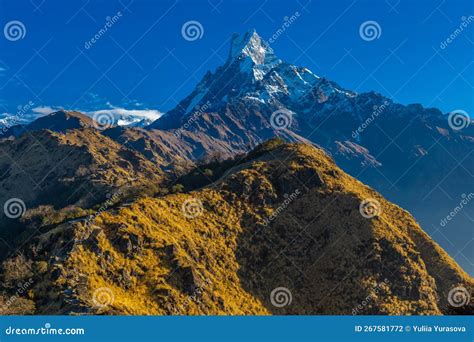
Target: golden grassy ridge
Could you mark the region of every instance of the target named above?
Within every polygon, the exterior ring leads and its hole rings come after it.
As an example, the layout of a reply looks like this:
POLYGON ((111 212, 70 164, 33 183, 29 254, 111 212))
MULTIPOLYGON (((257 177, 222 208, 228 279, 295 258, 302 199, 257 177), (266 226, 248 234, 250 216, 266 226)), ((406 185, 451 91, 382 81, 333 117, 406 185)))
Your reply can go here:
POLYGON ((60 236, 73 235, 75 240, 64 250, 60 243, 50 254, 62 256, 52 267, 59 270, 50 280, 58 296, 52 298, 36 290, 38 313, 75 312, 121 314, 351 314, 365 299, 371 298, 358 313, 367 314, 441 314, 445 310, 449 290, 460 284, 471 289, 474 281, 435 243, 426 235, 408 213, 339 169, 321 150, 303 144, 281 144, 273 141, 253 151, 241 164, 230 169, 216 182, 190 193, 169 195, 161 198, 144 198, 128 206, 99 215, 91 226, 78 222, 61 226, 55 234, 60 236), (360 202, 370 198, 380 202, 380 214, 372 218, 364 218, 359 211, 360 202), (285 286, 291 293, 291 303, 282 307, 275 306, 271 299, 272 290, 285 286))

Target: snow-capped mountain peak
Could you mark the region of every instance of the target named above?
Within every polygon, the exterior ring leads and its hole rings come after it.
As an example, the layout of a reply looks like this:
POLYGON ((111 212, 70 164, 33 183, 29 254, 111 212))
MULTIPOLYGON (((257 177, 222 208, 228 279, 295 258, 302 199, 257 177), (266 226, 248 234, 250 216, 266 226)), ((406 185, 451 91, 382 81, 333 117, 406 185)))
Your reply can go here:
POLYGON ((231 47, 228 60, 226 64, 229 66, 237 64, 240 71, 246 73, 251 73, 254 80, 260 80, 274 67, 282 63, 282 61, 276 57, 269 45, 258 35, 256 31, 250 31, 252 32, 247 32, 242 35, 234 34, 232 38, 231 47))
POLYGON ((256 31, 251 31, 240 35, 235 33, 232 38, 228 60, 214 72, 208 72, 199 83, 191 94, 178 104, 179 105, 157 121, 150 125, 150 128, 170 129, 178 127, 197 111, 199 117, 203 112, 200 108, 206 108, 205 112, 224 112, 227 106, 238 103, 242 100, 249 105, 267 104, 273 110, 284 107, 290 110, 294 107, 301 107, 312 108, 314 103, 324 103, 329 97, 338 96, 342 102, 353 94, 339 87, 336 83, 324 80, 306 68, 287 63, 277 57, 267 42, 258 35, 256 31))
POLYGON ((231 47, 229 57, 231 61, 248 57, 257 65, 262 64, 266 64, 278 62, 281 62, 274 54, 272 50, 268 44, 258 35, 256 31, 250 31, 252 32, 247 32, 241 35, 235 33, 232 38, 231 47))

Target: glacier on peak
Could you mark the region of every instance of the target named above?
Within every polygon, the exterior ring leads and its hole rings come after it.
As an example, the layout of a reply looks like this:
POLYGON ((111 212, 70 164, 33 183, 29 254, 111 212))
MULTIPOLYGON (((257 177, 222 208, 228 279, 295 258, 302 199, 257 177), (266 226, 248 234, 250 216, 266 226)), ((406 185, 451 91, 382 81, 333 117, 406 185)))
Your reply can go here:
POLYGON ((268 43, 254 30, 241 34, 233 34, 230 49, 227 61, 213 72, 207 72, 190 95, 181 101, 177 106, 151 125, 149 128, 155 128, 168 129, 177 127, 193 112, 195 107, 203 103, 210 103, 206 107, 208 111, 223 112, 228 104, 237 103, 241 100, 256 100, 273 108, 284 106, 297 107, 312 107, 313 102, 322 103, 331 96, 337 96, 342 102, 356 95, 341 88, 335 83, 320 77, 312 72, 307 68, 290 64, 278 58, 268 43))
POLYGON ((235 33, 232 38, 231 47, 229 57, 229 61, 235 61, 236 59, 248 57, 256 64, 269 64, 282 63, 274 54, 273 51, 267 43, 258 35, 256 31, 247 32, 242 35, 235 33))

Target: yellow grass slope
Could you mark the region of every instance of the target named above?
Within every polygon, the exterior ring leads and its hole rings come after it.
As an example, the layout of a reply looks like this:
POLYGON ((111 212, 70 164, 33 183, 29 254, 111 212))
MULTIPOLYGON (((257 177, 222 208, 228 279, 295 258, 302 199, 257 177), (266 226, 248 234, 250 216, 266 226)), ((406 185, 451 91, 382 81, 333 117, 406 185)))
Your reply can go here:
POLYGON ((253 151, 244 161, 230 169, 215 183, 189 193, 169 195, 159 198, 144 198, 128 206, 99 215, 91 226, 80 222, 59 227, 56 234, 74 236, 74 243, 54 267, 55 275, 50 281, 57 294, 38 294, 37 309, 38 313, 77 313, 187 315, 229 314, 235 315, 277 314, 442 314, 446 310, 449 291, 457 285, 472 289, 473 280, 434 242, 422 230, 408 212, 389 202, 376 192, 343 172, 320 150, 304 144, 288 144, 272 141, 253 151), (359 209, 362 201, 367 200, 380 203, 378 216, 364 218, 359 209), (278 288, 285 288, 286 304, 273 295, 278 288))

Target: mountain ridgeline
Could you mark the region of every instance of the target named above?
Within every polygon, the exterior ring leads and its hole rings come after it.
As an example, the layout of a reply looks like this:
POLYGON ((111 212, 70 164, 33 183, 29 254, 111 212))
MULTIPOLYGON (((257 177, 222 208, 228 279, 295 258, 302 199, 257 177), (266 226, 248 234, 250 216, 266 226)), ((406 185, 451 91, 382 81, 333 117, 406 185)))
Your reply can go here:
MULTIPOLYGON (((208 72, 190 95, 162 117, 146 127, 98 127, 90 117, 78 112, 60 110, 26 125, 9 127, 0 138, 0 215, 1 275, 0 304, 16 292, 16 284, 28 284, 27 295, 5 307, 8 314, 417 314, 460 314, 472 312, 471 294, 474 280, 423 230, 436 233, 440 221, 471 189, 474 166, 474 125, 455 130, 441 111, 416 105, 403 106, 375 92, 357 94, 304 68, 281 61, 255 31, 233 37, 227 62, 212 73, 208 72), (7 202, 20 200, 20 216, 7 211, 7 202), (369 214, 363 211, 368 202, 369 214)), ((444 233, 455 245, 458 259, 469 273, 469 248, 461 250, 472 231, 472 207, 467 206, 444 233)))
POLYGON ((437 314, 450 313, 450 291, 460 286, 471 289, 474 282, 418 225, 408 212, 387 201, 376 192, 345 173, 321 150, 304 144, 286 144, 278 140, 271 140, 244 157, 234 160, 217 180, 191 192, 144 198, 100 213, 91 218, 66 222, 39 235, 27 244, 23 254, 7 260, 3 265, 17 265, 18 269, 35 270, 25 275, 31 279, 30 313, 45 314, 240 314, 437 314), (361 215, 360 203, 369 198, 381 205, 376 216, 361 215), (283 291, 284 301, 275 291, 283 291))

